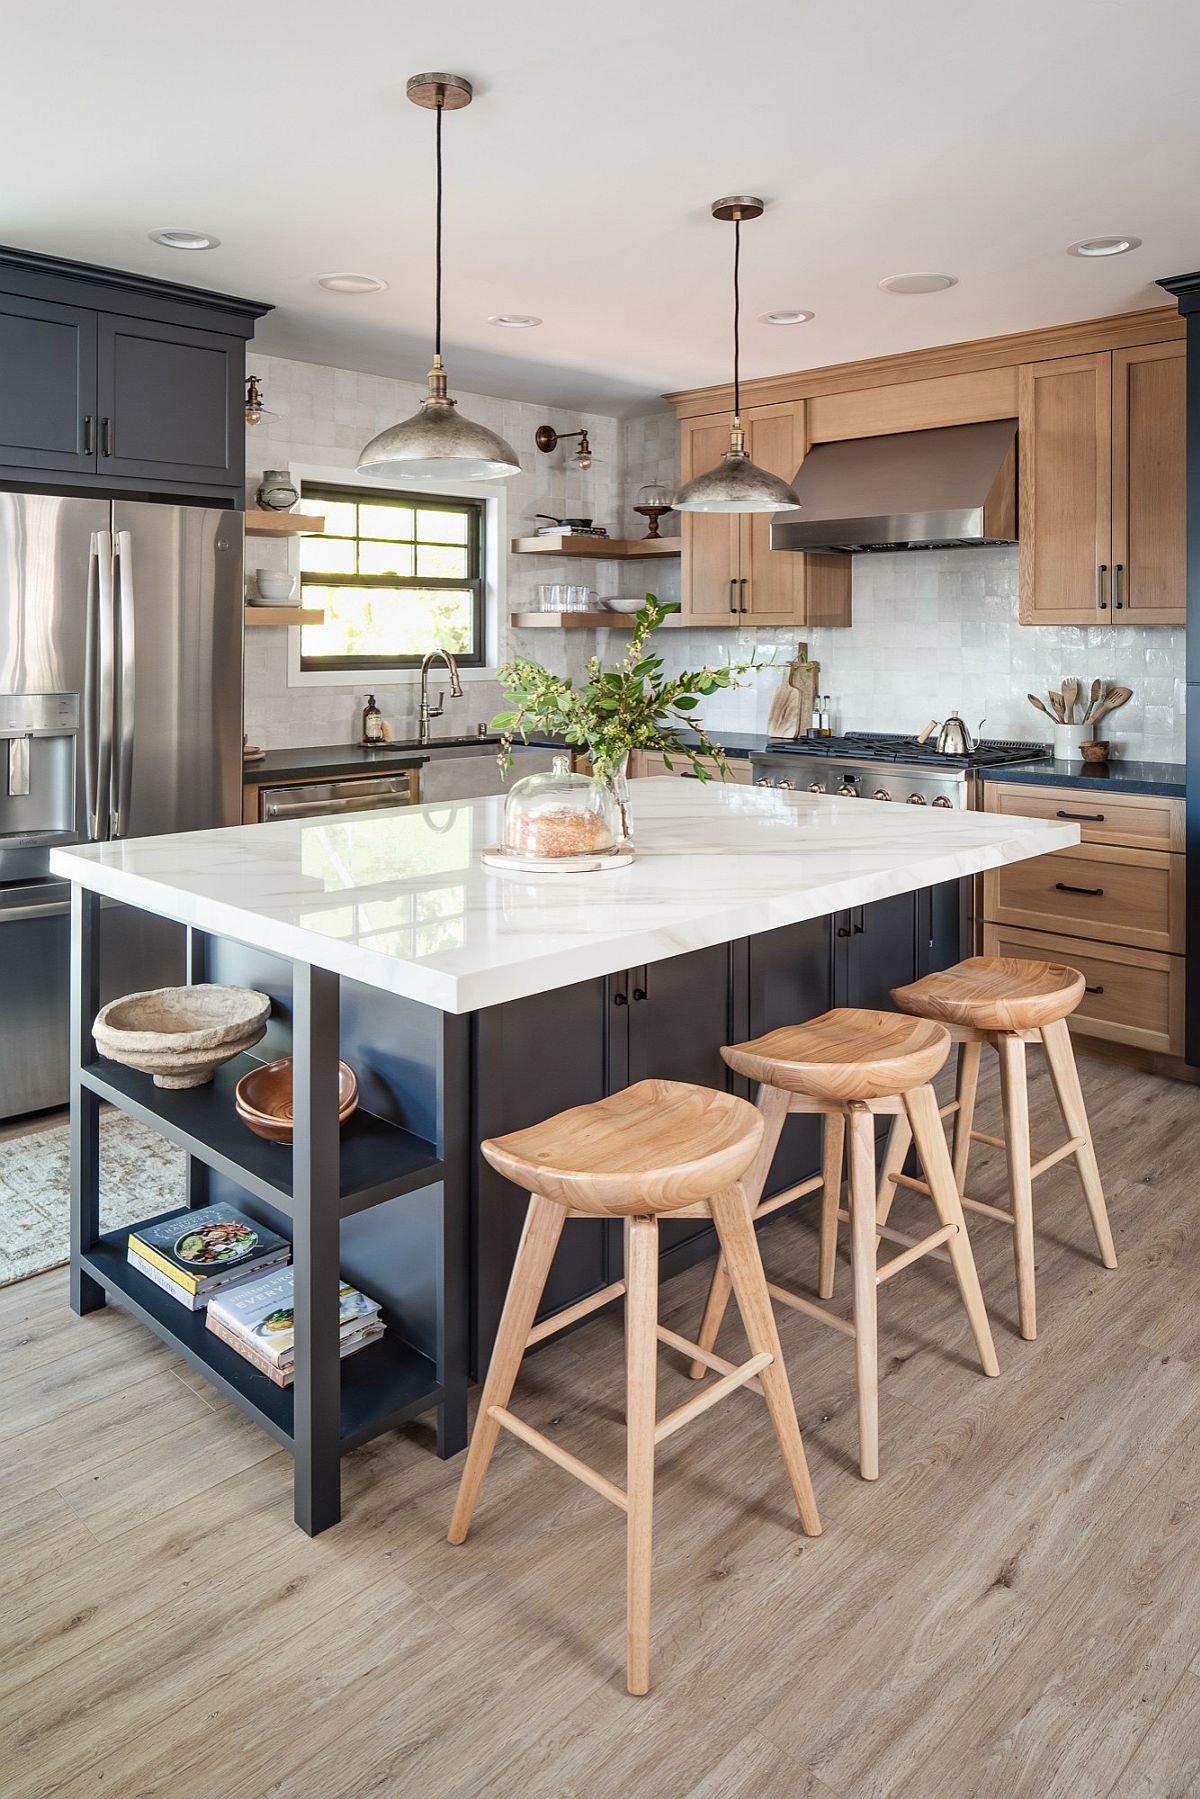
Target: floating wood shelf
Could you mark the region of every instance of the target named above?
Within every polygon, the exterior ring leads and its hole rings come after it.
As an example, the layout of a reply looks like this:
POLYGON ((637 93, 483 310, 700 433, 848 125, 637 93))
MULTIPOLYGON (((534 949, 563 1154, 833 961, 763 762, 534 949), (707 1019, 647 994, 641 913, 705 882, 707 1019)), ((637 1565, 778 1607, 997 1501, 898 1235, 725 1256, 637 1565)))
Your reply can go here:
POLYGON ((277 512, 258 509, 249 509, 244 514, 245 530, 248 535, 263 535, 267 536, 309 534, 318 534, 324 532, 325 516, 277 512))
POLYGON ((246 605, 245 618, 247 626, 297 626, 307 624, 320 624, 324 622, 324 611, 320 608, 256 605, 246 605))
POLYGON ((632 629, 636 614, 604 610, 606 611, 574 611, 570 612, 542 611, 515 613, 511 615, 511 626, 518 628, 585 628, 590 629, 603 628, 632 629))
POLYGON ((676 557, 681 556, 681 538, 621 540, 563 533, 514 538, 511 545, 512 553, 615 560, 643 559, 663 556, 676 557))

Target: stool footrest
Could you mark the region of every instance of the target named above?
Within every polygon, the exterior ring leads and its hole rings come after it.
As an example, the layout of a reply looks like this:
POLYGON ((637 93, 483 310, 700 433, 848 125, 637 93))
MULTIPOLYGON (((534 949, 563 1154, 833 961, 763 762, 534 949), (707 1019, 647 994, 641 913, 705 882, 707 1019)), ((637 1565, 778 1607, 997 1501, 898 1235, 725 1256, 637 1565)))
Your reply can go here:
MULTIPOLYGON (((698 1361, 722 1374, 734 1372, 738 1366, 711 1351, 705 1350, 695 1343, 664 1326, 658 1325, 657 1335, 660 1342, 677 1350, 693 1361, 698 1361)), ((761 1384, 756 1377, 746 1382, 746 1388, 765 1398, 761 1384)))
POLYGON ((750 1381, 774 1359, 770 1352, 761 1352, 751 1357, 695 1396, 664 1416, 656 1425, 653 1440, 656 1445, 730 1394, 750 1381))
POLYGON ((494 1406, 488 1408, 488 1416, 515 1436, 623 1511, 628 1511, 628 1498, 626 1492, 605 1477, 600 1472, 562 1448, 545 1435, 505 1408, 494 1406))
POLYGON ((976 1200, 963 1195, 959 1199, 963 1207, 984 1216, 1006 1223, 1010 1228, 1014 1226, 1013 1214, 1009 1210, 976 1200))
POLYGON ((818 1321, 844 1334, 852 1337, 856 1334, 854 1324, 829 1311, 825 1307, 791 1292, 772 1283, 767 1282, 768 1291, 773 1299, 818 1321))
POLYGON ((1030 1168, 1030 1180, 1035 1179, 1044 1172, 1072 1155, 1087 1142, 1085 1136, 1073 1136, 1058 1148, 1041 1156, 1030 1168))
MULTIPOLYGON (((885 1240, 897 1243, 907 1248, 913 1248, 920 1240, 892 1226, 876 1222, 876 1235, 885 1240)), ((891 1177, 898 1185, 903 1185, 928 1195, 929 1189, 928 1184, 913 1177, 899 1175, 891 1177)), ((850 1222, 850 1213, 845 1209, 840 1209, 837 1215, 842 1222, 850 1222)), ((936 1255, 938 1259, 949 1261, 949 1257, 939 1249, 929 1252, 936 1255)))
POLYGON ((955 1223, 950 1223, 916 1242, 878 1267, 875 1276, 877 1286, 923 1257, 929 1254, 950 1238, 958 1234, 959 1226, 955 1223))
POLYGON ((759 1203, 753 1215, 756 1220, 771 1214, 801 1197, 820 1188, 823 1184, 823 1177, 819 1174, 807 1178, 799 1183, 759 1203))
POLYGON ((625 1283, 622 1279, 569 1307, 548 1317, 533 1327, 526 1339, 525 1349, 530 1347, 624 1295, 626 1290, 625 1283))

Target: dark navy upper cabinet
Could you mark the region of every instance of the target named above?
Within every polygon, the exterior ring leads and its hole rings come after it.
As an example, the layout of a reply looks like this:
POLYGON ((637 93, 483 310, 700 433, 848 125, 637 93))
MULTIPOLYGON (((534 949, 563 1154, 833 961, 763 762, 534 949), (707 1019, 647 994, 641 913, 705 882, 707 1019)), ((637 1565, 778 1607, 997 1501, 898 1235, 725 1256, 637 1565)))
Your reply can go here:
POLYGON ((216 481, 222 485, 241 479, 244 462, 243 376, 245 351, 243 339, 118 315, 100 314, 98 324, 97 363, 98 469, 115 475, 190 482, 216 481))
POLYGON ((0 464, 50 471, 87 472, 96 468, 96 313, 86 308, 53 304, 0 293, 0 464))
POLYGON ((0 247, 0 483, 12 486, 26 480, 45 486, 66 475, 73 491, 216 498, 239 507, 243 504, 244 470, 243 396, 245 343, 269 306, 141 276, 0 247))

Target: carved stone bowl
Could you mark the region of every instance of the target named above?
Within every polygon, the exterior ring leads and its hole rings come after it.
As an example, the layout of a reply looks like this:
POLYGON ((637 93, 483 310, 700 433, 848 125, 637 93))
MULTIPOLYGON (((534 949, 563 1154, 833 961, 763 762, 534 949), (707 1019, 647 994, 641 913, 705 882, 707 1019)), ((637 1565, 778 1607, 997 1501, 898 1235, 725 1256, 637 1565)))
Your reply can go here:
POLYGON ((138 992, 107 1003, 97 1015, 92 1033, 102 1055, 151 1075, 156 1085, 165 1088, 191 1088, 210 1082, 217 1067, 256 1044, 265 1033, 272 1003, 267 995, 241 987, 211 984, 200 984, 138 992))

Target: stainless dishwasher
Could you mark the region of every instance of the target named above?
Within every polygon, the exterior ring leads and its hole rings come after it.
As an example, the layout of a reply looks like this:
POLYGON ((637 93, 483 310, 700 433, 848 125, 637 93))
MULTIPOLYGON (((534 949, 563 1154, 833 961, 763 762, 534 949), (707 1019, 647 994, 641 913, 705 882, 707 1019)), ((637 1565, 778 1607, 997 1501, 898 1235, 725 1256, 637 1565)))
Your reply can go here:
POLYGON ((419 771, 415 768, 369 777, 351 777, 299 784, 259 788, 259 822, 323 816, 338 816, 365 811, 415 805, 419 799, 419 771))

